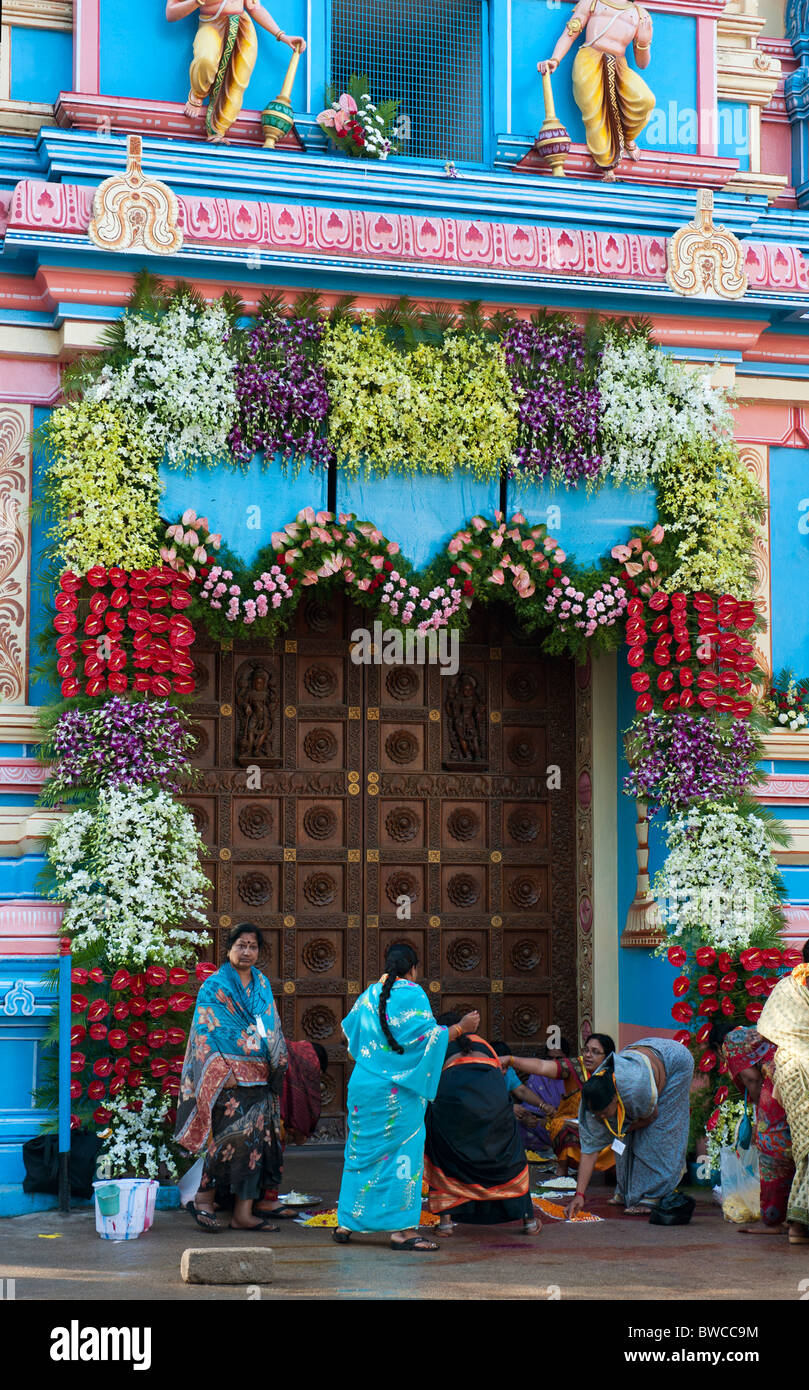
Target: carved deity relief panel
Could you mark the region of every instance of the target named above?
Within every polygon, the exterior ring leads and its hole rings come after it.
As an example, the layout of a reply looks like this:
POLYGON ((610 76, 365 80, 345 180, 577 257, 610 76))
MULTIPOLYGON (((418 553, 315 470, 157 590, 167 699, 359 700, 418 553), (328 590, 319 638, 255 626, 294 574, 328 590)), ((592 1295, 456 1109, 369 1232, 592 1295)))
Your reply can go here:
POLYGON ((551 1021, 575 1037, 576 988, 572 674, 567 662, 545 659, 494 619, 477 618, 455 676, 441 676, 439 665, 361 666, 351 661, 349 636, 363 618, 336 597, 302 603, 294 628, 274 649, 216 651, 201 641, 193 651, 199 686, 195 709, 201 782, 186 798, 206 846, 205 867, 215 887, 211 915, 216 961, 223 959, 228 928, 244 919, 259 925, 268 942, 259 964, 270 976, 287 1036, 322 1043, 331 1061, 324 1088, 323 1138, 342 1135, 347 1065, 339 1024, 363 988, 381 973, 385 949, 392 941, 410 940, 420 955, 422 980, 436 1012, 461 1005, 479 1008, 485 1033, 529 1053, 541 1046, 551 1021), (559 766, 549 789, 547 767, 559 766))

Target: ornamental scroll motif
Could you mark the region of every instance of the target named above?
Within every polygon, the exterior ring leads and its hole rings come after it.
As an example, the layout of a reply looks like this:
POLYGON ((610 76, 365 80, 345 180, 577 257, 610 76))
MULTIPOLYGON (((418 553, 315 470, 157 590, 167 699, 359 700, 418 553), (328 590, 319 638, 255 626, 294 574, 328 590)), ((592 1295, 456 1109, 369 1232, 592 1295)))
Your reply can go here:
POLYGON ((737 299, 744 295, 748 287, 748 277, 744 268, 744 254, 740 241, 722 225, 715 227, 713 220, 713 191, 700 189, 697 196, 697 210, 694 220, 674 233, 668 244, 668 265, 666 279, 673 292, 686 296, 737 299))
POLYGON ((8 405, 0 409, 0 551, 0 699, 23 704, 26 698, 26 638, 28 599, 28 523, 24 520, 30 501, 30 458, 26 441, 31 429, 31 407, 8 405))
POLYGON ((101 249, 121 252, 134 251, 165 255, 176 254, 182 246, 183 234, 178 225, 179 209, 177 198, 167 185, 144 174, 142 166, 142 141, 140 136, 130 135, 127 139, 127 167, 125 173, 115 175, 100 184, 93 199, 93 216, 88 229, 90 240, 101 249))

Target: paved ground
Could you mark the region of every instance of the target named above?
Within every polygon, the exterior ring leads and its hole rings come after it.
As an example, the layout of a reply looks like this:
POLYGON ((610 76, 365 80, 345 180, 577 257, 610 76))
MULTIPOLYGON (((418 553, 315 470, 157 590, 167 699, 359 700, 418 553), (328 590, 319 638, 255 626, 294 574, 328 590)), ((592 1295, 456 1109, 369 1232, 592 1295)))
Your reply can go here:
MULTIPOLYGON (((547 1221, 537 1237, 524 1236, 516 1227, 456 1230, 435 1255, 394 1254, 383 1237, 361 1237, 347 1247, 335 1246, 328 1231, 302 1228, 286 1221, 278 1235, 251 1236, 233 1231, 207 1238, 184 1212, 158 1212, 154 1228, 138 1240, 117 1244, 96 1237, 92 1212, 34 1214, 0 1221, 0 1277, 16 1279, 16 1300, 246 1300, 246 1289, 183 1285, 178 1272, 182 1250, 211 1240, 236 1245, 268 1244, 276 1251, 276 1281, 259 1292, 262 1299, 337 1297, 348 1299, 493 1299, 713 1300, 798 1300, 809 1290, 809 1247, 789 1247, 785 1238, 743 1236, 723 1220, 718 1207, 701 1191, 693 1223, 683 1228, 654 1228, 642 1219, 574 1225, 547 1221)), ((338 1152, 287 1153, 283 1187, 317 1193, 333 1205, 339 1185, 342 1158, 338 1152)))

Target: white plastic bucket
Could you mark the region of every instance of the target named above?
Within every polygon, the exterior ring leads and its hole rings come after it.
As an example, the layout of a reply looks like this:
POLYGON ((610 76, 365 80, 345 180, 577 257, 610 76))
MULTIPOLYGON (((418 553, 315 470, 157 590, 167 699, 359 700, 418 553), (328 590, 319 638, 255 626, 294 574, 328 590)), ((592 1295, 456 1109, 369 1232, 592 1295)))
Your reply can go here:
POLYGON ((135 1239, 152 1224, 158 1183, 155 1179, 113 1179, 94 1182, 96 1231, 101 1238, 116 1241, 135 1239))

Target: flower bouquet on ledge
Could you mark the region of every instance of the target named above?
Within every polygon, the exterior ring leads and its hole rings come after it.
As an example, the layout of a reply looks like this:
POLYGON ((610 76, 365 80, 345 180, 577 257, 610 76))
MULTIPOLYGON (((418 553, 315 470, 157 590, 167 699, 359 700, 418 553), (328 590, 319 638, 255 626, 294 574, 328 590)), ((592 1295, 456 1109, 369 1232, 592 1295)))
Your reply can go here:
POLYGON ((399 106, 398 100, 388 100, 375 105, 369 95, 367 78, 351 76, 348 92, 338 93, 334 86, 326 87, 326 97, 330 105, 316 117, 318 123, 335 149, 343 151, 351 157, 385 160, 392 153, 396 153, 396 146, 391 137, 391 128, 399 106))
POLYGON ((809 724, 809 678, 798 681, 790 668, 784 668, 774 677, 765 707, 774 726, 784 728, 796 732, 806 729, 809 724))

